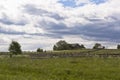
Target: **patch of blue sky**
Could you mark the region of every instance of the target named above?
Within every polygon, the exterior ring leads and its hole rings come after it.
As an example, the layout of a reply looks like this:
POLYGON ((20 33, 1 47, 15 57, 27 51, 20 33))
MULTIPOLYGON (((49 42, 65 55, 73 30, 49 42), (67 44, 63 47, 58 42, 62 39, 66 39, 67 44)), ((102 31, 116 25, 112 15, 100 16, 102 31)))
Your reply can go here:
POLYGON ((78 5, 77 6, 75 0, 60 0, 59 2, 63 4, 63 6, 68 7, 74 7, 83 6, 87 3, 82 3, 78 5))
POLYGON ((90 0, 90 2, 92 2, 96 4, 99 4, 104 3, 108 0, 90 0))
POLYGON ((76 7, 76 4, 74 0, 60 0, 59 2, 63 4, 63 6, 72 7, 76 7))
MULTIPOLYGON (((86 3, 82 3, 78 5, 76 5, 75 0, 60 0, 58 1, 64 5, 62 6, 69 7, 75 7, 82 6, 86 5, 86 3)), ((91 2, 98 5, 106 2, 108 0, 88 0, 91 2)))

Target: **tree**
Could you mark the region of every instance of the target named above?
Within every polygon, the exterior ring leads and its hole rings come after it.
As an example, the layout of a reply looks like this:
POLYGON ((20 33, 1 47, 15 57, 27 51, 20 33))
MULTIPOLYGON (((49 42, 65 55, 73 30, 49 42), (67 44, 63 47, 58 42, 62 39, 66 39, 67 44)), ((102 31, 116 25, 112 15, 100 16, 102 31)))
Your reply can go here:
POLYGON ((82 43, 80 47, 81 49, 85 49, 85 47, 82 43))
POLYGON ((97 43, 93 46, 93 49, 98 49, 99 46, 101 46, 101 44, 97 43))
POLYGON ((72 44, 70 44, 63 40, 58 41, 53 47, 53 50, 72 50, 81 49, 85 49, 85 48, 83 44, 79 45, 78 43, 72 44))
POLYGON ((21 46, 17 41, 12 41, 9 47, 9 52, 16 55, 19 54, 21 54, 22 53, 21 46))
POLYGON ((57 50, 57 48, 55 44, 53 47, 53 50, 57 50))
POLYGON ((117 45, 117 49, 120 49, 120 45, 117 45))
POLYGON ((80 45, 76 43, 77 44, 69 44, 72 50, 73 49, 79 49, 81 46, 80 45))
POLYGON ((85 49, 85 48, 83 44, 79 45, 78 43, 74 44, 69 44, 71 48, 71 50, 80 49, 85 49))
POLYGON ((106 48, 99 43, 96 43, 93 47, 93 49, 104 49, 106 48))
POLYGON ((43 49, 39 48, 38 47, 37 52, 43 52, 43 49))
POLYGON ((53 50, 67 50, 71 49, 69 44, 65 41, 63 40, 58 41, 55 45, 54 44, 53 50))

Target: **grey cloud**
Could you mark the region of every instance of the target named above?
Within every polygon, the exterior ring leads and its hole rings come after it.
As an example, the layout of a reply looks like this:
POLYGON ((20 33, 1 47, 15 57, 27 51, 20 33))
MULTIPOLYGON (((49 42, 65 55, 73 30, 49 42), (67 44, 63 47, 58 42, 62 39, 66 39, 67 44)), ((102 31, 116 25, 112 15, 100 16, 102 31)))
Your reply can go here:
MULTIPOLYGON (((46 36, 54 38, 62 38, 63 35, 60 33, 63 32, 69 29, 67 27, 64 23, 60 22, 58 24, 53 22, 47 21, 49 22, 47 22, 43 20, 44 21, 39 22, 39 24, 35 26, 37 27, 46 26, 41 28, 47 32, 47 33, 42 36, 46 36)), ((38 33, 38 35, 39 35, 39 34, 38 33)))
POLYGON ((94 24, 90 25, 91 24, 87 25, 78 27, 76 27, 70 30, 71 34, 73 32, 74 35, 81 35, 79 34, 89 37, 91 40, 93 38, 95 40, 106 40, 115 41, 113 40, 120 42, 120 40, 119 36, 120 32, 113 29, 117 27, 116 26, 117 23, 118 25, 117 26, 120 26, 120 24, 118 24, 118 22, 115 23, 115 22, 112 23, 107 23, 103 26, 102 26, 98 24, 94 24))
MULTIPOLYGON (((115 41, 120 42, 119 34, 120 34, 119 30, 114 29, 117 27, 120 29, 119 26, 120 28, 120 18, 119 20, 118 16, 110 16, 107 18, 104 19, 108 19, 110 18, 114 20, 109 22, 105 22, 103 19, 91 18, 85 18, 85 19, 90 21, 91 22, 93 23, 91 24, 83 25, 79 24, 75 24, 74 27, 67 27, 67 25, 66 25, 62 22, 58 20, 58 23, 56 23, 52 21, 48 21, 43 19, 42 21, 38 21, 38 24, 34 26, 40 28, 41 28, 47 32, 48 33, 43 34, 37 33, 29 34, 29 35, 47 36, 49 37, 56 38, 62 38, 63 36, 72 35, 76 35, 81 36, 82 34, 83 38, 89 39, 88 38, 88 36, 90 40, 99 40, 104 41, 108 40, 111 41, 115 41)), ((0 31, 1 33, 10 34, 28 34, 28 33, 23 32, 9 31, 5 31, 1 28, 0 27, 0 31)))
POLYGON ((8 30, 1 29, 1 26, 0 29, 0 33, 5 34, 6 34, 18 35, 27 34, 24 32, 20 32, 8 30))
POLYGON ((48 11, 41 9, 36 8, 36 7, 37 6, 28 4, 24 6, 24 11, 32 15, 44 15, 46 13, 47 15, 48 11))
POLYGON ((8 25, 19 25, 23 26, 26 25, 26 22, 24 21, 15 22, 9 19, 3 18, 1 20, 0 18, 0 23, 2 23, 8 25))
POLYGON ((52 14, 48 16, 51 17, 57 20, 64 20, 65 18, 66 17, 61 17, 59 14, 55 13, 49 13, 52 14))
POLYGON ((63 23, 62 22, 56 23, 51 21, 47 21, 43 20, 39 22, 39 26, 38 24, 37 27, 42 26, 46 26, 41 28, 44 28, 42 29, 49 30, 57 30, 66 29, 68 27, 63 23))
POLYGON ((57 20, 64 20, 64 17, 61 17, 58 13, 54 12, 50 12, 41 8, 37 8, 36 6, 31 4, 28 4, 24 6, 24 11, 22 12, 25 12, 31 15, 42 16, 47 16, 53 18, 57 20))
POLYGON ((77 24, 73 27, 71 28, 65 27, 67 26, 63 24, 63 25, 58 24, 58 25, 52 23, 51 26, 53 27, 48 26, 51 28, 45 28, 50 30, 48 30, 50 34, 51 33, 55 35, 53 36, 57 35, 55 36, 59 37, 57 36, 61 37, 67 35, 65 36, 70 35, 76 35, 80 36, 83 35, 85 39, 85 37, 87 38, 88 36, 90 40, 95 39, 93 40, 107 41, 108 41, 108 40, 112 42, 113 41, 120 42, 120 36, 119 38, 120 34, 120 30, 119 32, 120 28, 120 20, 116 20, 112 22, 105 22, 101 20, 98 19, 98 20, 97 24, 96 21, 92 20, 90 21, 94 23, 93 24, 89 24, 82 26, 81 24, 77 24), (114 28, 118 27, 119 29, 117 30, 114 28))
MULTIPOLYGON (((28 35, 49 36, 47 37, 61 38, 66 35, 66 36, 69 35, 76 35, 80 36, 82 35, 87 38, 88 37, 90 38, 88 39, 101 40, 109 40, 113 41, 115 40, 119 42, 120 42, 119 34, 120 34, 119 30, 115 30, 116 27, 120 27, 120 20, 119 16, 120 16, 119 14, 109 16, 104 18, 105 19, 100 19, 95 16, 95 15, 91 17, 79 16, 87 20, 88 21, 92 22, 92 25, 91 23, 89 24, 82 25, 78 23, 74 24, 74 27, 68 27, 68 26, 64 24, 64 20, 65 18, 60 16, 60 15, 55 12, 54 13, 40 8, 38 8, 34 5, 30 4, 28 4, 24 6, 24 12, 25 12, 31 15, 37 16, 41 16, 41 17, 45 15, 46 17, 53 18, 57 21, 59 22, 57 23, 56 23, 52 21, 48 21, 43 19, 42 21, 38 21, 38 25, 37 23, 34 27, 42 28, 42 29, 46 31, 46 33, 44 34, 37 33, 36 35, 36 33, 30 34, 28 35), (103 20, 108 20, 106 19, 112 19, 113 21, 105 21, 103 20)), ((29 33, 22 32, 8 31, 10 32, 6 31, 5 31, 1 29, 0 30, 1 33, 10 34, 27 34, 29 33)), ((4 19, 0 19, 0 23, 1 22, 5 24, 15 24, 14 22, 9 20, 9 18, 5 17, 4 19)), ((18 23, 21 24, 23 23, 18 23)), ((24 23, 23 24, 24 26, 24 23)))

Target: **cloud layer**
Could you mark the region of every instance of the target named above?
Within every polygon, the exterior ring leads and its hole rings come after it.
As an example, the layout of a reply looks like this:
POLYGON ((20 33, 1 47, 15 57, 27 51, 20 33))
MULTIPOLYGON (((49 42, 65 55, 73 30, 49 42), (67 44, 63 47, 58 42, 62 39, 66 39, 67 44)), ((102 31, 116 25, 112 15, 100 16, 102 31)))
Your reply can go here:
POLYGON ((35 1, 27 0, 1 0, 0 5, 0 50, 2 51, 6 51, 9 45, 8 44, 12 41, 10 40, 15 40, 19 41, 22 45, 23 50, 34 50, 39 47, 47 49, 51 49, 52 45, 57 41, 61 39, 65 39, 69 42, 75 42, 82 43, 89 47, 95 43, 96 42, 100 42, 104 44, 105 44, 109 43, 112 47, 120 42, 119 33, 120 35, 120 1, 118 0, 67 0, 33 0, 35 1))

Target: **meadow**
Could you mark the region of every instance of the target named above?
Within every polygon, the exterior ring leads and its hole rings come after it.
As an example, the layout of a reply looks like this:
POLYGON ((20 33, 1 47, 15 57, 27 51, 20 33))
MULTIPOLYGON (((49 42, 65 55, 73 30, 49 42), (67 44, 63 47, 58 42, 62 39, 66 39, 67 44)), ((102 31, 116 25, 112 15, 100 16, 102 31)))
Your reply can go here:
POLYGON ((12 57, 14 58, 4 57, 0 58, 0 80, 120 80, 120 58, 94 58, 96 57, 90 58, 85 57, 83 58, 57 58, 39 59, 32 59, 28 57, 16 56, 12 57))
MULTIPOLYGON (((120 54, 120 50, 118 49, 79 49, 81 50, 77 49, 79 50, 69 50, 55 51, 50 52, 53 53, 85 53, 98 54, 120 54)), ((48 53, 49 53, 49 52, 48 51, 48 53)))

